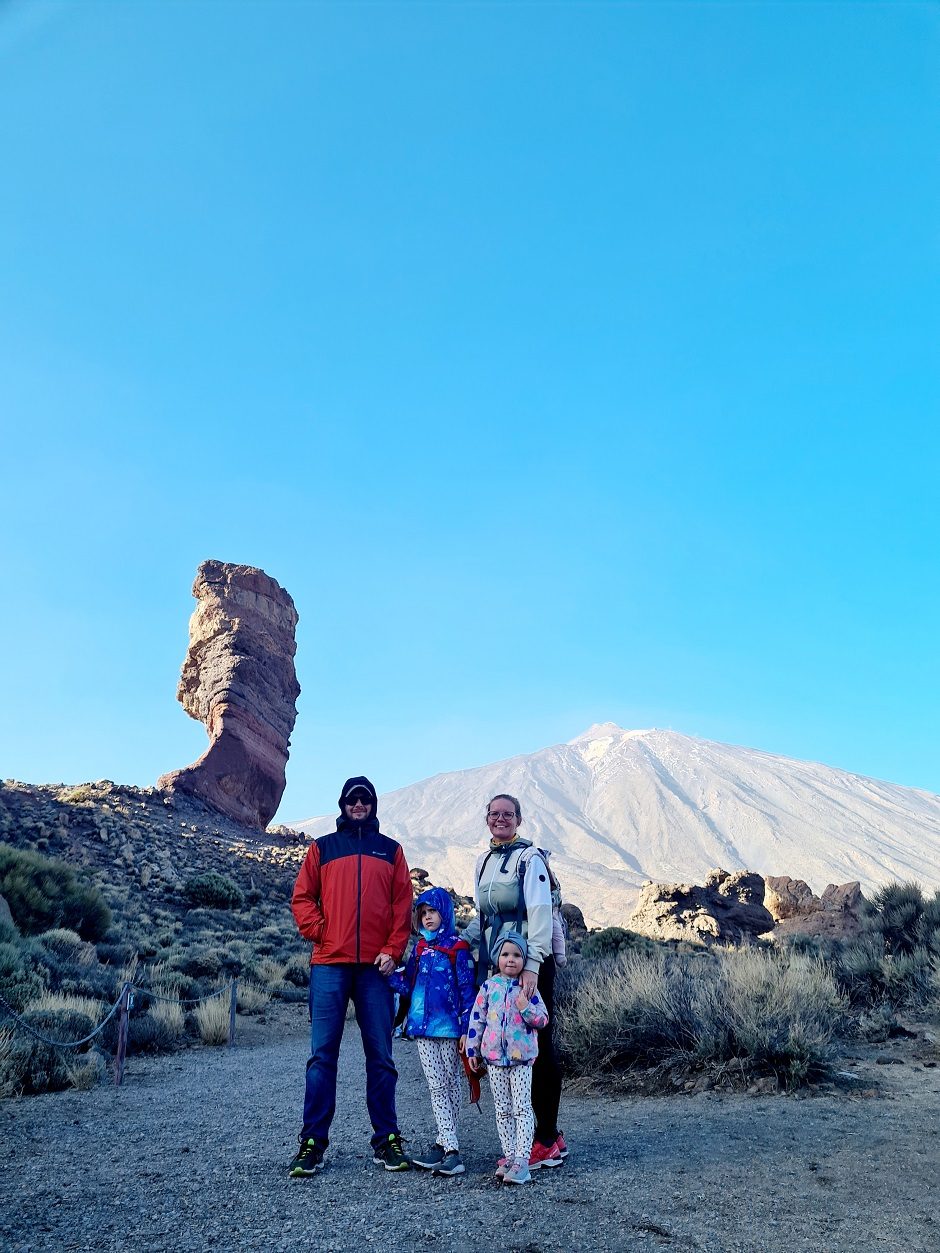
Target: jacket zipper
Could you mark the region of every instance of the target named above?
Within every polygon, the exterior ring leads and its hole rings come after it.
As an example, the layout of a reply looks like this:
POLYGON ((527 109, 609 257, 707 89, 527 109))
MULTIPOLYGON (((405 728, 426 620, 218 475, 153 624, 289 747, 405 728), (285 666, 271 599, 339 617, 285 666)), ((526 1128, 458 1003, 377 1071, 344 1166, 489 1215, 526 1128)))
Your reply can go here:
POLYGON ((362 862, 361 841, 362 837, 360 833, 359 840, 359 850, 357 854, 357 908, 356 931, 356 962, 360 964, 361 958, 361 914, 362 902, 361 898, 362 882, 362 862))

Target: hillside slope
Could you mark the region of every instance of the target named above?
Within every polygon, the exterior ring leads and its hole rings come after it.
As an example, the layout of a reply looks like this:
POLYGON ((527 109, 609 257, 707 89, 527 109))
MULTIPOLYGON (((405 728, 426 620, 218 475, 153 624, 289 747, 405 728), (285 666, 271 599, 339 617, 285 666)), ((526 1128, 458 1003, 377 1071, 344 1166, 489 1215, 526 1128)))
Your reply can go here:
MULTIPOLYGON (((889 879, 915 879, 928 888, 940 887, 940 797, 828 767, 660 730, 628 731, 608 722, 593 727, 568 743, 472 769, 439 775, 380 797, 379 812, 384 830, 402 840, 410 865, 426 867, 434 881, 468 892, 475 859, 488 838, 483 818, 486 799, 502 790, 520 796, 526 820, 521 833, 550 849, 567 898, 581 906, 590 925, 625 923, 643 881, 700 881, 713 866, 801 877, 818 892, 828 883, 859 880, 867 893, 889 879)), ((333 816, 292 824, 312 836, 334 828, 333 816)))

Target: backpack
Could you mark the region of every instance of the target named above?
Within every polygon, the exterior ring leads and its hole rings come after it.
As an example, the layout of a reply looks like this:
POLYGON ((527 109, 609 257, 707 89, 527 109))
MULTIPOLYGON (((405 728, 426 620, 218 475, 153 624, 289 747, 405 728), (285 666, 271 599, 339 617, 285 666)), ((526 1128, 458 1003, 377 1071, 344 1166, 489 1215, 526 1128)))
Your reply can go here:
MULTIPOLYGON (((520 841, 524 845, 516 864, 520 907, 517 917, 517 926, 521 925, 524 884, 527 867, 532 858, 537 855, 541 857, 547 871, 551 893, 552 913, 552 937, 551 950, 557 966, 564 966, 567 962, 566 944, 568 929, 561 912, 562 897, 561 884, 550 863, 551 851, 537 847, 526 841, 520 841)), ((476 879, 479 883, 485 861, 496 852, 491 849, 481 856, 477 866, 476 879)), ((484 920, 481 914, 481 943, 482 941, 484 920)))

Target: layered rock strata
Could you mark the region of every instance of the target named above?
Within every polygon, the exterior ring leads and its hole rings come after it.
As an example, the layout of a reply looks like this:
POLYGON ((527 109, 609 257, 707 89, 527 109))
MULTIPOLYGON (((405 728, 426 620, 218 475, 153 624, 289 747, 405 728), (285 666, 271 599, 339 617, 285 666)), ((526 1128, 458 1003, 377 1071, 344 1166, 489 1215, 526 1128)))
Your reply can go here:
POLYGON ((689 941, 702 944, 740 944, 750 942, 774 928, 774 917, 764 906, 764 880, 759 874, 742 871, 732 873, 716 868, 708 874, 704 885, 648 883, 641 888, 638 903, 628 925, 630 929, 653 938, 689 941))
POLYGON ((273 579, 258 568, 209 560, 200 565, 192 590, 198 603, 190 621, 188 650, 176 695, 189 716, 205 724, 210 738, 209 748, 194 764, 162 776, 156 785, 165 791, 195 796, 243 825, 265 829, 277 810, 286 784, 285 770, 299 691, 294 665, 297 613, 290 595, 273 579))

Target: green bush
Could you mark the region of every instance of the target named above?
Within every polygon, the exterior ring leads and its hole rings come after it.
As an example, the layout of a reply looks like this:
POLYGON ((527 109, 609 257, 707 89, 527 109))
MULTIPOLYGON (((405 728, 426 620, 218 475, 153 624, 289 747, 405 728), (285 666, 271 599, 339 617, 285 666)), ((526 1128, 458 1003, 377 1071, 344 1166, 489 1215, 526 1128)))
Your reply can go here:
POLYGON ((54 928, 68 928, 77 932, 82 939, 94 941, 103 937, 111 924, 111 912, 101 893, 94 885, 82 882, 72 867, 29 850, 0 845, 0 892, 7 900, 15 923, 23 934, 32 935, 54 928))
POLYGON ((42 962, 34 944, 28 941, 18 944, 0 942, 0 989, 5 999, 18 1013, 29 1003, 48 989, 50 979, 47 966, 42 962))
MULTIPOLYGON (((12 1094, 56 1091, 72 1086, 72 1077, 79 1054, 77 1050, 65 1050, 52 1047, 23 1032, 16 1033, 0 1058, 0 1090, 12 1094)), ((97 1024, 88 1013, 73 1009, 26 1009, 22 1016, 29 1025, 54 1040, 68 1042, 79 1039, 90 1033, 97 1024)), ((86 1053, 90 1046, 83 1046, 86 1053)))
POLYGON ((580 952, 583 958, 593 960, 615 956, 622 952, 632 950, 651 951, 655 946, 651 940, 634 932, 617 926, 612 926, 590 933, 582 943, 580 952))
POLYGON ((896 1009, 922 1007, 940 995, 940 957, 931 949, 916 946, 912 951, 884 952, 884 937, 877 931, 861 936, 856 942, 847 946, 832 962, 833 975, 856 1009, 869 1009, 884 1003, 896 1009))
POLYGON ((169 1052, 178 1047, 183 1035, 182 1013, 176 1004, 168 1006, 163 1002, 154 1002, 146 1013, 132 1014, 129 1020, 127 1048, 128 1054, 169 1052), (172 1014, 174 1010, 178 1011, 178 1017, 172 1014))
POLYGON ((926 904, 922 890, 916 882, 891 882, 879 889, 869 902, 869 927, 883 938, 885 952, 892 954, 910 954, 918 944, 918 926, 926 904))
POLYGON ((240 888, 229 878, 214 871, 192 877, 185 882, 182 891, 185 900, 193 907, 206 907, 224 910, 237 910, 244 906, 244 895, 240 888))
POLYGON ((221 973, 222 964, 220 958, 216 952, 207 948, 194 947, 179 954, 173 955, 170 959, 173 968, 194 979, 210 979, 217 980, 221 973))
POLYGON ((81 939, 75 931, 65 928, 56 928, 39 934, 36 938, 36 942, 62 965, 71 966, 87 967, 97 963, 97 953, 94 945, 81 939))
POLYGON ((19 930, 11 916, 7 916, 5 909, 0 909, 0 943, 12 942, 18 940, 20 936, 19 930))

